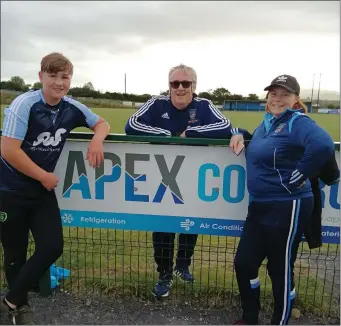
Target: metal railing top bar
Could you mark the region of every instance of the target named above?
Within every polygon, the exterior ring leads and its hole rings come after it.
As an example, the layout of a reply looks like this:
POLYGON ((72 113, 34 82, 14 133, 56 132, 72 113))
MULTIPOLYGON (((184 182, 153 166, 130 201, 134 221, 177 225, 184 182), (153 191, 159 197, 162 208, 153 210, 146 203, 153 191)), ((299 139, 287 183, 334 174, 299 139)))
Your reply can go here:
MULTIPOLYGON (((221 139, 199 138, 185 138, 177 137, 155 136, 126 135, 124 134, 111 133, 106 137, 106 141, 123 142, 153 143, 168 144, 194 145, 225 145, 225 146, 229 144, 229 139, 221 139)), ((92 139, 93 133, 89 132, 72 132, 68 138, 71 140, 87 140, 92 139)))
MULTIPOLYGON (((154 136, 144 136, 130 135, 114 133, 110 133, 106 138, 106 141, 121 142, 135 142, 142 143, 165 144, 170 144, 193 145, 208 145, 225 146, 229 145, 229 139, 223 139, 201 138, 186 138, 176 137, 154 136)), ((93 132, 71 132, 68 138, 70 140, 90 140, 93 136, 93 132)), ((340 142, 334 142, 336 151, 340 151, 340 142)), ((0 136, 2 134, 0 129, 0 136)))
MULTIPOLYGON (((125 142, 155 143, 170 144, 193 145, 225 145, 225 146, 229 144, 229 139, 223 139, 201 138, 186 138, 176 137, 154 136, 138 136, 128 135, 122 134, 112 133, 107 136, 106 141, 125 142)), ((71 132, 69 138, 71 140, 87 140, 92 139, 93 133, 89 132, 71 132)), ((340 151, 340 142, 334 142, 336 151, 340 151)))

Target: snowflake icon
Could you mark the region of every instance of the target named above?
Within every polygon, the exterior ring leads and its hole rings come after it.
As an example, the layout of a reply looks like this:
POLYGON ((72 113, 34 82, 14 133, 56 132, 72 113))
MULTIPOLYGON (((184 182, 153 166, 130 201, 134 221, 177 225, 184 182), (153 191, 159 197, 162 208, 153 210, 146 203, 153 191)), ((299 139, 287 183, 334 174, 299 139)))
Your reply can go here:
POLYGON ((65 214, 62 217, 62 219, 63 223, 68 224, 66 223, 70 224, 72 223, 74 219, 72 215, 72 214, 63 213, 65 214))

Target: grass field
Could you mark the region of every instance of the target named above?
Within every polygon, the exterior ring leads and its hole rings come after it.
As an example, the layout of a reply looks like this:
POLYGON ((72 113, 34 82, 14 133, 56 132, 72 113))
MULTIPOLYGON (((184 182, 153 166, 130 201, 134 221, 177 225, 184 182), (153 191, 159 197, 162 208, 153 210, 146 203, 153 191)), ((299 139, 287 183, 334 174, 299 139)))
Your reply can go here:
MULTIPOLYGON (((115 295, 138 295, 147 296, 157 277, 153 255, 152 241, 150 232, 74 228, 65 228, 64 232, 66 241, 64 253, 57 264, 71 270, 71 278, 63 284, 63 288, 76 293, 97 293, 115 295)), ((197 243, 193 266, 197 284, 193 287, 176 284, 173 288, 172 298, 176 295, 180 297, 191 294, 191 300, 200 300, 205 305, 224 305, 228 302, 233 301, 238 290, 233 268, 233 257, 238 243, 238 239, 228 237, 206 236, 200 235, 197 243)), ((320 276, 321 272, 318 267, 312 267, 304 257, 307 253, 311 255, 305 243, 300 250, 296 266, 296 279, 297 305, 306 310, 334 316, 339 314, 338 297, 334 290, 334 280, 328 280, 320 276)), ((111 133, 124 133, 124 127, 127 120, 136 111, 132 109, 112 109, 100 108, 93 111, 105 118, 111 124, 111 133)), ((234 112, 223 112, 232 121, 233 127, 243 127, 251 132, 261 121, 264 113, 234 112)), ((330 133, 334 141, 340 141, 340 117, 335 115, 310 114, 312 118, 330 133)), ((263 302, 268 307, 271 302, 271 283, 263 265, 260 273, 261 287, 263 302)), ((335 259, 339 254, 338 246, 328 245, 312 253, 324 259, 332 253, 335 259)), ((2 104, 1 109, 1 124, 4 117, 2 104)), ((89 131, 84 128, 80 128, 75 131, 89 131)), ((336 273, 331 268, 327 273, 336 273)))
MULTIPOLYGON (((118 109, 96 108, 92 110, 107 120, 111 124, 111 133, 124 133, 124 126, 128 119, 135 111, 134 109, 118 109)), ((263 119, 263 112, 242 112, 224 111, 223 113, 230 119, 234 127, 241 127, 251 132, 263 119)), ((334 141, 340 141, 340 115, 316 114, 310 114, 310 117, 329 132, 334 141)), ((4 118, 3 109, 5 105, 1 105, 1 126, 4 118)), ((85 128, 79 128, 74 131, 89 131, 85 128)))

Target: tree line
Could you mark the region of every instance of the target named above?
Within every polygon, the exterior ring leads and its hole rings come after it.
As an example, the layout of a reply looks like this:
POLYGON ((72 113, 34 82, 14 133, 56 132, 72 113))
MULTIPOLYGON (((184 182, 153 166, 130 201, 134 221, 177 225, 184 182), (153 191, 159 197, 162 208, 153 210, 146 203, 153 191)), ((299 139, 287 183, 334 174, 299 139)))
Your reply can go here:
MULTIPOLYGON (((144 102, 148 101, 153 96, 150 94, 144 94, 140 95, 136 94, 113 92, 107 92, 103 93, 95 89, 91 82, 87 82, 81 87, 71 87, 68 94, 74 97, 86 97, 98 99, 109 99, 119 101, 144 102)), ((214 104, 222 104, 226 100, 259 100, 258 94, 250 94, 246 97, 239 94, 232 94, 224 86, 213 90, 211 89, 207 91, 198 93, 197 96, 211 100, 214 104)), ((25 83, 24 79, 19 76, 13 76, 9 80, 0 82, 0 89, 3 89, 15 91, 25 92, 31 89, 40 89, 43 85, 39 82, 35 82, 33 85, 25 83)), ((168 95, 170 91, 161 91, 159 95, 168 95)))

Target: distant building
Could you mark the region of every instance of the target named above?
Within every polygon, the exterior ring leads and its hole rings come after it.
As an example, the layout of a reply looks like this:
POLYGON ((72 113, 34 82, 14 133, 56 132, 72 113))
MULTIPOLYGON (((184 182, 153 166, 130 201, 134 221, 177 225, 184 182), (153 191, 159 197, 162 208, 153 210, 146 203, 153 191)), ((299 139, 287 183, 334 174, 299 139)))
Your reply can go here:
POLYGON ((333 109, 325 108, 320 108, 316 111, 319 113, 328 114, 340 114, 340 108, 333 109))
MULTIPOLYGON (((265 111, 266 100, 225 100, 223 106, 223 110, 228 111, 251 111, 255 112, 260 111, 265 111)), ((308 109, 308 112, 312 112, 312 107, 311 102, 304 102, 308 109)))

